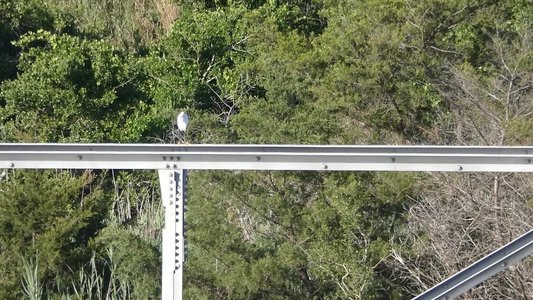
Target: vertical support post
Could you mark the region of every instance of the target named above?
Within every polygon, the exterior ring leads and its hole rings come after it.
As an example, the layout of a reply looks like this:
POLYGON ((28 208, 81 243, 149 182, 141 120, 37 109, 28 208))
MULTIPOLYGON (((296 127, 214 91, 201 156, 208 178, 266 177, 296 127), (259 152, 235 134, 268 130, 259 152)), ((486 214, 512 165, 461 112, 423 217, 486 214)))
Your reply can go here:
POLYGON ((158 170, 163 204, 164 212, 164 227, 162 231, 162 299, 183 300, 183 275, 185 238, 184 235, 184 205, 186 197, 186 184, 187 170, 181 170, 171 171, 167 170, 158 170))

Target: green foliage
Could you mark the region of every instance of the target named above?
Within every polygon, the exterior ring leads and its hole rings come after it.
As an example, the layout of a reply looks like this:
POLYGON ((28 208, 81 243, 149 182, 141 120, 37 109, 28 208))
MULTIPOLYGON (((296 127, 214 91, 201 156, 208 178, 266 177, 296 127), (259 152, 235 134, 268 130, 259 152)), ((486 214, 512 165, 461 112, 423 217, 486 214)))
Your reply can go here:
POLYGON ((312 92, 319 72, 313 64, 313 53, 307 50, 312 46, 308 39, 293 32, 285 35, 270 25, 254 33, 255 37, 251 43, 251 49, 257 53, 244 67, 251 79, 250 85, 256 90, 267 92, 259 93, 252 93, 240 107, 240 113, 232 120, 232 125, 242 141, 252 143, 285 143, 290 140, 294 143, 329 143, 331 138, 337 138, 338 125, 335 118, 335 114, 340 108, 338 102, 329 100, 318 101, 312 92))
POLYGON ((405 21, 411 13, 405 3, 396 1, 372 1, 364 3, 335 3, 327 8, 327 15, 331 19, 324 33, 317 40, 317 57, 324 65, 328 65, 319 85, 316 89, 318 96, 325 99, 338 99, 357 111, 357 115, 351 113, 351 117, 366 125, 379 129, 384 129, 402 134, 411 139, 423 136, 427 127, 431 126, 434 116, 442 107, 442 101, 427 72, 435 62, 424 49, 423 35, 405 21))
MULTIPOLYGON (((186 142, 203 143, 252 143, 307 144, 440 143, 531 144, 531 75, 533 59, 531 48, 532 5, 527 0, 499 1, 426 1, 372 0, 222 1, 108 0, 89 1, 73 0, 10 0, 0 3, 0 138, 1 142, 174 142, 171 125, 178 110, 186 110, 192 115, 186 142)), ((388 263, 392 249, 401 248, 405 255, 415 255, 410 239, 405 237, 406 211, 418 194, 412 183, 427 180, 412 174, 287 172, 192 172, 190 179, 190 204, 187 216, 189 249, 186 267, 186 297, 196 299, 343 299, 408 299, 421 283, 411 276, 397 277, 397 270, 388 263)), ((11 299, 37 293, 40 282, 46 297, 111 298, 158 298, 159 282, 161 210, 157 180, 154 173, 103 173, 97 186, 90 173, 8 172, 9 179, 0 181, 0 271, 0 298, 11 299), (115 195, 112 208, 107 195, 115 195)))
POLYGON ((148 69, 150 96, 155 99, 157 106, 168 110, 177 107, 190 107, 211 108, 217 93, 221 93, 217 82, 224 79, 219 76, 228 65, 233 64, 231 49, 232 43, 237 42, 239 38, 243 38, 234 27, 239 15, 217 11, 202 13, 185 13, 176 23, 170 36, 154 49, 152 53, 145 63, 148 69), (234 37, 230 30, 236 33, 234 37))
POLYGON ((147 108, 149 102, 135 85, 137 71, 127 63, 127 59, 114 51, 112 47, 102 41, 92 41, 66 35, 56 35, 43 31, 27 35, 16 44, 25 49, 21 56, 19 66, 21 73, 17 79, 5 82, 1 87, 0 97, 4 99, 5 105, 0 111, 0 116, 7 135, 4 139, 30 141, 72 141, 81 142, 108 141, 121 142, 138 140, 153 129, 154 124, 147 108))
POLYGON ((506 144, 515 145, 527 145, 533 143, 533 119, 529 118, 518 117, 510 120, 505 124, 508 130, 508 134, 506 144))
POLYGON ((25 296, 31 300, 38 300, 42 299, 44 293, 42 285, 40 281, 38 270, 38 255, 34 261, 31 257, 27 260, 23 258, 23 268, 24 272, 23 281, 23 287, 25 296))
POLYGON ((400 290, 389 280, 384 280, 386 274, 373 269, 389 253, 391 239, 404 221, 402 213, 406 198, 411 192, 412 176, 383 174, 376 177, 338 174, 324 175, 309 172, 299 173, 256 173, 252 174, 223 172, 213 172, 191 177, 190 186, 191 201, 189 207, 188 224, 190 251, 187 267, 188 294, 210 298, 218 294, 237 299, 256 298, 296 298, 331 299, 350 297, 369 299, 387 298, 388 292, 400 290), (364 286, 372 286, 367 291, 364 286))
POLYGON ((0 3, 0 82, 6 79, 13 78, 16 74, 16 64, 18 53, 17 48, 12 45, 12 42, 17 40, 21 36, 26 33, 38 29, 43 29, 52 30, 61 26, 56 26, 54 13, 46 9, 46 7, 41 1, 37 0, 26 1, 20 0, 5 0, 0 3))
POLYGON ((9 276, 3 276, 0 289, 0 298, 11 299, 21 295, 15 289, 20 286, 22 273, 21 257, 39 256, 39 260, 35 262, 35 268, 38 268, 38 277, 31 281, 44 281, 44 288, 50 291, 54 291, 54 282, 50 280, 56 274, 64 274, 68 279, 68 274, 80 267, 90 256, 90 251, 87 246, 89 241, 102 228, 107 209, 106 200, 102 191, 95 187, 90 191, 93 178, 89 172, 78 178, 74 177, 67 173, 41 172, 29 171, 12 175, 9 181, 0 183, 0 213, 0 261, 9 276))
POLYGON ((236 68, 248 55, 246 47, 248 37, 242 20, 244 12, 243 8, 237 7, 232 9, 201 12, 184 11, 180 18, 175 24, 172 33, 152 49, 149 55, 140 61, 145 70, 146 79, 142 88, 154 102, 152 110, 169 123, 175 117, 177 108, 188 108, 193 114, 200 123, 206 122, 210 125, 197 131, 192 127, 190 139, 195 140, 225 140, 230 133, 224 128, 230 118, 238 109, 238 104, 245 95, 247 86, 245 77, 240 74, 236 68), (220 122, 212 122, 217 115, 220 122), (220 132, 224 137, 217 136, 220 132))
POLYGON ((119 281, 130 285, 128 297, 135 299, 152 299, 157 298, 160 292, 161 273, 160 270, 161 262, 158 249, 151 245, 141 238, 126 229, 108 227, 101 232, 95 242, 100 251, 102 256, 106 256, 113 264, 113 273, 119 281))

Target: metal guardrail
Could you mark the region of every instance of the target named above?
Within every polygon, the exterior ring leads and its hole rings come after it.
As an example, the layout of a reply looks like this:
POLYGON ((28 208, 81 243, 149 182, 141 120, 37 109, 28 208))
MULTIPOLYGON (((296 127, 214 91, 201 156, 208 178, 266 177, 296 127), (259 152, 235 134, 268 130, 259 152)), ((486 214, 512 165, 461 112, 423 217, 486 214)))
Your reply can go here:
POLYGON ((412 300, 431 300, 435 299, 450 300, 455 298, 465 293, 477 285, 498 273, 506 269, 511 265, 519 261, 533 253, 533 230, 530 231, 464 269, 416 297, 412 300))
MULTIPOLYGON (((160 170, 162 196, 165 207, 164 243, 162 292, 164 298, 182 299, 183 227, 183 207, 185 190, 184 169, 288 170, 363 171, 434 171, 457 172, 533 172, 533 147, 409 146, 379 146, 287 145, 203 145, 129 144, 0 144, 0 168, 27 169, 153 169, 160 170)), ((510 264, 527 256, 533 252, 533 232, 521 237, 414 299, 452 299, 504 269, 510 264)))
POLYGON ((45 169, 51 168, 66 169, 226 169, 253 170, 316 170, 371 171, 414 171, 481 172, 533 172, 533 147, 469 147, 447 146, 341 146, 319 145, 187 145, 147 144, 0 144, 0 168, 45 169))

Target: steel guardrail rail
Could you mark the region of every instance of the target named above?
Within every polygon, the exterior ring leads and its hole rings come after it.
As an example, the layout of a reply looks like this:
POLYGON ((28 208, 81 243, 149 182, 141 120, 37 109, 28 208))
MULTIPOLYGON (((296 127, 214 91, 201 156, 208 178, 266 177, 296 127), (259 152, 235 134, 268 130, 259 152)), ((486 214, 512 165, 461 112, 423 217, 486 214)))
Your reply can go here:
POLYGON ((486 256, 459 272, 450 277, 414 298, 412 300, 432 300, 436 299, 449 300, 453 299, 467 292, 474 287, 500 272, 505 270, 515 263, 525 258, 533 253, 533 230, 531 230, 506 245, 486 256))
POLYGON ((458 146, 431 146, 331 145, 250 145, 222 144, 218 145, 122 144, 36 144, 8 143, 0 145, 0 168, 33 169, 190 169, 251 170, 302 170, 355 171, 434 171, 457 172, 533 172, 533 147, 528 146, 510 147, 458 146))

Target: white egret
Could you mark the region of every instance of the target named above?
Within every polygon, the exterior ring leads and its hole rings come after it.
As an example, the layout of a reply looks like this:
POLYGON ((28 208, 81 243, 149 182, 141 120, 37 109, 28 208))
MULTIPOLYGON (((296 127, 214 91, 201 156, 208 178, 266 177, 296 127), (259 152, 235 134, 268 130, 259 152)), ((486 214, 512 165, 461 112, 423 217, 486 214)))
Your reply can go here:
POLYGON ((179 142, 184 143, 185 143, 186 131, 188 125, 189 119, 189 115, 185 112, 180 112, 177 117, 176 120, 177 130, 178 128, 177 137, 179 142))
POLYGON ((176 123, 179 131, 181 132, 185 132, 189 121, 189 117, 187 113, 188 112, 180 112, 178 116, 177 117, 176 123))

